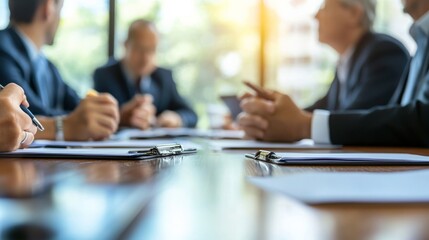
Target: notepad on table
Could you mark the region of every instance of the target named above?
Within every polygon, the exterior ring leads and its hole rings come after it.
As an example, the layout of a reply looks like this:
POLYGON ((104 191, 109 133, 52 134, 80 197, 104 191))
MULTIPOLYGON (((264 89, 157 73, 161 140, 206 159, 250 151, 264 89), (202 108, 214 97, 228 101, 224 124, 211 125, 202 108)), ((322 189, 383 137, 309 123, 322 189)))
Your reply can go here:
POLYGON ((115 137, 118 139, 146 139, 169 138, 192 137, 198 138, 221 139, 242 139, 244 136, 244 132, 239 130, 222 130, 214 129, 210 130, 187 128, 170 129, 168 128, 158 128, 156 129, 144 130, 144 131, 137 129, 124 129, 118 132, 115 137))
MULTIPOLYGON (((38 140, 34 141, 30 148, 148 148, 159 145, 171 144, 173 140, 163 139, 153 139, 149 140, 118 140, 96 141, 89 141, 85 142, 75 141, 58 141, 42 140, 38 140)), ((201 148, 198 144, 182 139, 178 139, 173 141, 174 142, 180 144, 185 147, 190 148, 201 148)))
POLYGON ((284 194, 300 201, 311 204, 346 203, 425 203, 429 202, 429 188, 426 186, 429 178, 429 170, 383 173, 341 172, 322 172, 294 173, 286 176, 274 177, 249 177, 248 180, 253 184, 267 191, 284 194))
POLYGON ((429 157, 420 155, 391 153, 311 153, 281 152, 277 153, 268 151, 261 150, 253 154, 247 154, 246 157, 252 159, 268 162, 269 163, 285 165, 351 165, 429 165, 429 157))
POLYGON ((53 158, 57 159, 61 158, 74 159, 92 159, 115 160, 143 160, 157 158, 191 154, 198 151, 195 149, 185 149, 179 144, 170 144, 166 145, 160 145, 155 147, 149 148, 120 149, 116 148, 43 148, 21 149, 14 152, 0 153, 0 158, 53 158))
POLYGON ((211 147, 216 150, 243 150, 250 149, 248 150, 257 149, 255 150, 264 149, 278 150, 291 149, 339 149, 342 147, 338 145, 320 144, 315 144, 313 140, 306 139, 295 143, 278 143, 264 142, 253 140, 222 140, 214 141, 210 143, 211 147))

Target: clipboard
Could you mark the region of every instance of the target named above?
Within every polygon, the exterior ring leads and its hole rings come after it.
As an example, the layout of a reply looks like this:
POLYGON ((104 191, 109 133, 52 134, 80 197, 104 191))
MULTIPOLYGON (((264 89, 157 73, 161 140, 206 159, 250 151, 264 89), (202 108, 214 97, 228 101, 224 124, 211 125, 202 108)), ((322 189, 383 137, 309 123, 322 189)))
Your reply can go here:
POLYGON ((89 159, 112 160, 149 160, 151 159, 193 154, 197 152, 197 149, 185 149, 179 144, 166 144, 155 146, 157 147, 142 149, 128 149, 106 148, 101 149, 93 148, 74 148, 70 149, 60 148, 52 148, 50 149, 46 148, 24 149, 13 152, 5 153, 0 153, 0 158, 38 158, 61 159, 89 159))
POLYGON ((264 150, 260 150, 253 154, 245 154, 246 158, 278 165, 360 165, 392 166, 399 165, 397 166, 429 165, 429 157, 420 155, 391 153, 297 153, 293 152, 277 153, 264 150))

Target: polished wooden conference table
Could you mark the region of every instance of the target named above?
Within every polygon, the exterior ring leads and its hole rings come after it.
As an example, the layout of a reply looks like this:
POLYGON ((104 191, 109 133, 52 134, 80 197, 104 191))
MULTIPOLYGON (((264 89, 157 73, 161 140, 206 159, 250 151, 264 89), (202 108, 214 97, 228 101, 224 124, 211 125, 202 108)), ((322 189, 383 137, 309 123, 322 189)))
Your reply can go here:
MULTIPOLYGON (((402 167, 364 166, 294 166, 282 167, 243 158, 246 151, 220 152, 209 150, 206 143, 210 140, 192 139, 203 147, 196 155, 141 161, 130 161, 11 159, 0 159, 0 239, 204 239, 232 239, 236 240, 267 239, 429 239, 429 204, 339 204, 307 205, 286 196, 264 191, 248 183, 246 178, 250 176, 276 176, 300 172, 386 172, 425 169, 429 166, 402 167)), ((340 150, 346 152, 396 152, 429 155, 429 149, 375 148, 365 148, 353 147, 340 150)))

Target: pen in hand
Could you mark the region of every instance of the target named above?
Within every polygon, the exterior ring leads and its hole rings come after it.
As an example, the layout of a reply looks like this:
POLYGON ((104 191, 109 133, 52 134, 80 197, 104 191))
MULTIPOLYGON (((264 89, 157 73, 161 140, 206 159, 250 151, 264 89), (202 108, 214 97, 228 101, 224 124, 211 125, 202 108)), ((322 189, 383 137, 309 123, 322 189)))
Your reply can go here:
POLYGON ((273 101, 274 99, 271 93, 267 90, 263 89, 263 88, 256 85, 247 81, 244 81, 244 84, 248 87, 252 89, 252 90, 256 92, 257 96, 264 99, 273 101))
MULTIPOLYGON (((21 104, 20 107, 22 110, 23 111, 30 117, 33 123, 38 129, 38 130, 43 131, 45 130, 41 123, 38 120, 29 109, 23 106, 21 104)), ((4 88, 0 83, 0 90, 4 89, 4 88)))

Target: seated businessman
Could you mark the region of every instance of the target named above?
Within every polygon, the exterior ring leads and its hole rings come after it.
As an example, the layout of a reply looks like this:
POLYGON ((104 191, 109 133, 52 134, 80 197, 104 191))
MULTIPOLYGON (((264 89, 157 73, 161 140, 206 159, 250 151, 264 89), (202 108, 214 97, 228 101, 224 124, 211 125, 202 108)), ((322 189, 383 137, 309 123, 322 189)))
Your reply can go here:
POLYGON ((373 32, 372 28, 376 12, 376 0, 327 0, 316 15, 319 26, 319 41, 328 45, 338 53, 340 58, 336 68, 336 74, 327 94, 305 110, 312 111, 319 108, 332 111, 337 110, 367 109, 376 106, 388 104, 400 80, 409 59, 408 51, 400 42, 393 38, 383 34, 373 32))
POLYGON ((351 145, 405 146, 424 147, 429 147, 429 17, 429 0, 403 0, 404 9, 415 21, 410 30, 411 35, 417 43, 417 50, 407 70, 408 75, 402 78, 392 99, 388 106, 374 108, 369 110, 334 112, 316 110, 312 113, 299 109, 289 96, 275 92, 259 91, 259 96, 248 97, 243 100, 242 105, 245 112, 240 117, 239 121, 249 137, 270 141, 292 142, 311 137, 315 142, 351 145))
POLYGON ((64 82, 55 66, 46 58, 41 50, 44 45, 53 45, 60 18, 60 14, 63 4, 63 0, 9 0, 10 18, 10 23, 8 27, 0 32, 0 83, 5 85, 9 83, 16 83, 23 88, 30 103, 30 110, 36 115, 44 116, 38 118, 45 128, 45 132, 39 132, 35 137, 41 139, 74 140, 78 141, 91 140, 101 140, 107 138, 118 129, 119 115, 117 101, 111 96, 107 94, 101 94, 97 96, 89 96, 82 100, 77 95, 75 91, 64 82))
POLYGON ((100 92, 106 92, 112 94, 119 101, 121 120, 120 125, 145 129, 155 126, 168 128, 191 127, 195 127, 197 122, 197 117, 195 113, 183 98, 178 93, 171 71, 156 66, 155 62, 156 54, 159 38, 154 24, 142 19, 135 21, 129 26, 128 37, 125 43, 125 55, 122 60, 111 63, 96 70, 94 74, 95 89, 100 92))
POLYGON ((21 110, 20 105, 27 107, 29 106, 24 93, 23 89, 15 84, 10 84, 0 91, 0 152, 13 151, 19 148, 24 148, 29 146, 33 141, 37 130, 29 116, 21 110))

